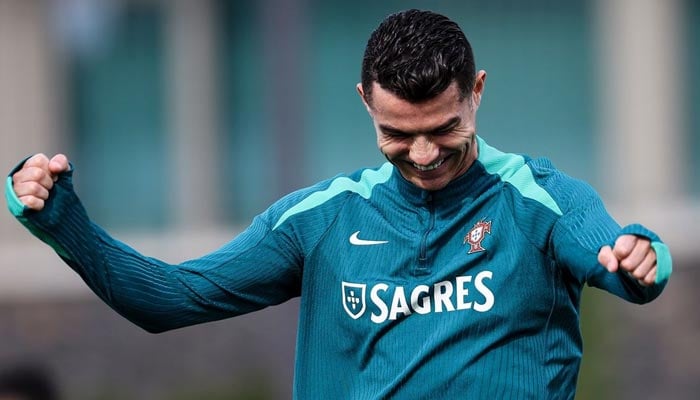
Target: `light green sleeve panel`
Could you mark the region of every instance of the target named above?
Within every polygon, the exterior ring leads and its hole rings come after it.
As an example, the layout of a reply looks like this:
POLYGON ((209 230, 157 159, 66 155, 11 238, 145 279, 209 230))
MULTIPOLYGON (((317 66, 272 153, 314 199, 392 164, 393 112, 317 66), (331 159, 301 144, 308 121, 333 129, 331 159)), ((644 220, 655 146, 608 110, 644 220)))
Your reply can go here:
POLYGON ((61 256, 66 259, 70 259, 68 254, 54 239, 31 223, 28 220, 24 215, 24 211, 26 210, 26 206, 20 201, 13 188, 13 181, 11 175, 6 178, 5 192, 5 196, 9 210, 16 219, 35 236, 50 246, 61 256))
POLYGON ((668 247, 665 243, 655 241, 650 244, 656 253, 657 261, 657 270, 655 282, 657 284, 664 282, 668 280, 672 273, 672 258, 668 247))
POLYGON ((19 199, 16 194, 13 188, 13 183, 12 176, 8 176, 6 181, 5 190, 5 196, 9 210, 15 217, 21 217, 23 213, 25 207, 23 203, 19 199))
POLYGON ((368 169, 363 172, 359 181, 355 181, 347 177, 341 177, 336 179, 325 189, 311 194, 301 201, 284 212, 274 226, 273 231, 289 218, 295 215, 314 208, 320 206, 341 193, 348 191, 353 192, 367 199, 370 198, 372 190, 376 185, 388 181, 391 176, 393 168, 393 164, 386 162, 382 167, 377 170, 372 170, 368 169))
POLYGON ((537 183, 529 166, 525 164, 525 158, 519 155, 502 152, 490 146, 481 138, 477 136, 479 154, 478 159, 490 174, 496 174, 500 176, 502 180, 511 184, 519 191, 522 196, 536 201, 548 208, 558 215, 562 215, 562 211, 551 195, 537 183))

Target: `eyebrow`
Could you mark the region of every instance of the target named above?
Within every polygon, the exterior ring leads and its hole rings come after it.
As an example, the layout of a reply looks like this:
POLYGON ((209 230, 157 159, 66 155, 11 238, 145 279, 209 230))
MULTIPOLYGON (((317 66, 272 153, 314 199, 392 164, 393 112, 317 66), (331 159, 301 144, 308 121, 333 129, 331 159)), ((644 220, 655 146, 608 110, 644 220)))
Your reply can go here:
POLYGON ((461 122, 461 118, 458 116, 456 116, 451 118, 444 123, 436 127, 430 129, 426 131, 405 131, 394 127, 390 125, 380 124, 379 127, 383 132, 391 134, 406 135, 414 135, 422 133, 433 134, 440 133, 448 130, 459 124, 461 122))

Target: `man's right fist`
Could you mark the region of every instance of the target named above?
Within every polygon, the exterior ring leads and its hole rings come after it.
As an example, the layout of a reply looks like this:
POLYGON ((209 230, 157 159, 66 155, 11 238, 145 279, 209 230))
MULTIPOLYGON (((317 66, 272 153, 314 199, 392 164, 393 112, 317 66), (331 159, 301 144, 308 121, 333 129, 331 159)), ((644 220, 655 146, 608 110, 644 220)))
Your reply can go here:
POLYGON ((13 185, 13 190, 20 201, 28 208, 38 211, 42 210, 49 196, 49 192, 60 174, 69 170, 70 165, 66 156, 62 154, 56 155, 50 159, 44 154, 39 153, 33 156, 26 161, 21 169, 12 175, 13 185))

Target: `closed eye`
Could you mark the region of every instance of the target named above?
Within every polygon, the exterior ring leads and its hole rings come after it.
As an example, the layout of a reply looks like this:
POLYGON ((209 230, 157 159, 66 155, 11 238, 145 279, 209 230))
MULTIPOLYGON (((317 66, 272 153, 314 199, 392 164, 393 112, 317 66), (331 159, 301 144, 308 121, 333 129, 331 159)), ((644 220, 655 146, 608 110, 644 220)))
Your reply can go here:
POLYGON ((390 138, 397 139, 405 139, 410 137, 414 135, 411 134, 403 131, 393 129, 383 128, 382 129, 382 133, 386 136, 390 138))
POLYGON ((431 132, 432 135, 435 136, 444 136, 450 134, 453 130, 453 128, 448 128, 450 129, 445 129, 431 132))
POLYGON ((450 119, 444 123, 432 129, 424 131, 409 132, 400 130, 388 125, 379 125, 379 128, 384 136, 394 139, 403 139, 422 134, 426 134, 434 136, 444 136, 453 132, 461 123, 461 118, 457 116, 450 119))

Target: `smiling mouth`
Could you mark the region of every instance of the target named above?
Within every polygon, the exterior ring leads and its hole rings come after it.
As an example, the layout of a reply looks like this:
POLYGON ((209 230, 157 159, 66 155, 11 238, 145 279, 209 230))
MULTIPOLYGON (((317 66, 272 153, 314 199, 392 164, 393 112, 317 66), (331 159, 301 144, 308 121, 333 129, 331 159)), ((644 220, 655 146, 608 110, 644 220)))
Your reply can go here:
POLYGON ((414 163, 412 163, 413 167, 423 172, 430 171, 436 169, 442 165, 445 160, 445 158, 443 158, 430 165, 421 165, 414 163))

